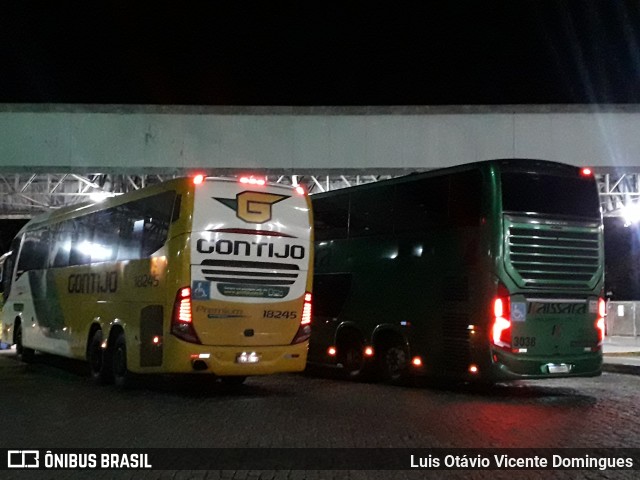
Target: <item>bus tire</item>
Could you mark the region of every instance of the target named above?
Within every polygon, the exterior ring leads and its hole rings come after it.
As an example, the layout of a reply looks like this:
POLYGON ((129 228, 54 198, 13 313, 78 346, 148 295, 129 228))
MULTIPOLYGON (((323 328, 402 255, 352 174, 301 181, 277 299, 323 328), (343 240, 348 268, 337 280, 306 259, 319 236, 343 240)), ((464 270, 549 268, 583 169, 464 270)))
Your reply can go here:
POLYGON ((401 384, 407 378, 408 364, 408 355, 406 349, 403 344, 396 340, 388 343, 382 349, 379 359, 378 366, 381 379, 387 383, 394 384, 401 384))
POLYGON ((356 380, 362 379, 365 375, 366 363, 366 359, 363 352, 364 344, 359 340, 353 339, 338 347, 339 357, 339 363, 342 364, 342 373, 345 378, 356 380))
POLYGON ((107 360, 106 350, 102 348, 103 339, 102 330, 97 329, 92 336, 89 344, 87 357, 90 367, 91 377, 94 383, 104 385, 113 382, 113 376, 111 373, 111 366, 107 360))
POLYGON ((123 332, 119 332, 116 336, 111 354, 112 362, 112 368, 114 383, 118 388, 126 388, 132 386, 132 375, 127 366, 127 352, 125 336, 123 332))
POLYGON ((22 328, 21 323, 18 323, 15 333, 16 352, 20 358, 22 362, 27 363, 33 363, 35 355, 35 350, 23 346, 22 339, 22 328))

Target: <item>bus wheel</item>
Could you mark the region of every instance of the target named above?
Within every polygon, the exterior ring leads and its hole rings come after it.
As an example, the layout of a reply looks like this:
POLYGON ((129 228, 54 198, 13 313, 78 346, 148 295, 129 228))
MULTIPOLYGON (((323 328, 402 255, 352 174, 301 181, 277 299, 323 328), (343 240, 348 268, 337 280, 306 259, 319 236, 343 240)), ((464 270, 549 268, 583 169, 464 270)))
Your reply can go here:
POLYGON ((16 352, 20 357, 23 362, 28 363, 32 363, 34 359, 35 353, 34 349, 28 348, 23 346, 22 341, 22 328, 21 323, 17 325, 15 334, 16 352))
POLYGON ((391 343, 385 348, 383 350, 379 358, 379 368, 382 379, 387 383, 398 384, 402 382, 406 377, 408 364, 406 351, 402 344, 398 343, 391 343))
POLYGON ((231 386, 238 386, 242 385, 245 381, 247 377, 245 376, 223 376, 225 377, 221 377, 221 381, 224 385, 231 386))
POLYGON ((105 384, 110 383, 113 379, 110 369, 111 365, 110 366, 106 360, 106 353, 102 346, 103 339, 102 330, 96 330, 91 339, 88 350, 88 358, 92 380, 98 384, 105 384))
POLYGON ((337 348, 340 353, 339 362, 343 367, 342 371, 345 377, 353 379, 359 379, 363 376, 365 368, 365 358, 363 352, 363 344, 359 341, 351 341, 353 342, 346 343, 341 347, 337 348))
POLYGON ((113 377, 115 385, 120 388, 125 388, 131 386, 132 381, 131 374, 128 370, 127 365, 127 357, 125 336, 123 332, 119 332, 113 345, 112 358, 112 363, 113 377))

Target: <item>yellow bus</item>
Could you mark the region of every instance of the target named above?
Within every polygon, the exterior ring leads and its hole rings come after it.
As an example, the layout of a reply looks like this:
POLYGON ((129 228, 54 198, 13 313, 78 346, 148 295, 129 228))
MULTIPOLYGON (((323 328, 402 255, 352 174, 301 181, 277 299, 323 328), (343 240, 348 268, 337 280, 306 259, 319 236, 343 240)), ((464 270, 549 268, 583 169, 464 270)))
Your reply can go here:
POLYGON ((312 214, 309 199, 302 188, 266 183, 263 179, 243 178, 237 180, 197 177, 179 178, 95 203, 56 210, 33 219, 16 235, 5 263, 3 287, 2 341, 16 345, 17 354, 28 363, 37 351, 88 361, 93 378, 99 383, 129 384, 136 374, 173 373, 212 374, 228 383, 242 383, 247 376, 302 371, 305 367, 310 331, 313 252, 312 214))

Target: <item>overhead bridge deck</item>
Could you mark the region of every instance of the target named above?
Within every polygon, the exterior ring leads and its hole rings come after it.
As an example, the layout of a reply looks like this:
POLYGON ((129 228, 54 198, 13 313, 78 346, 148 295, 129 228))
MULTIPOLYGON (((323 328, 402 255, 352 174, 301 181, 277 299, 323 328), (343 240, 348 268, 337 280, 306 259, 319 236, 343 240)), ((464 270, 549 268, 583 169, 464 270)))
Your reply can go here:
POLYGON ((592 167, 598 178, 604 215, 619 215, 623 207, 640 199, 640 105, 582 105, 407 107, 227 107, 104 105, 0 105, 0 218, 26 218, 48 209, 76 203, 97 195, 113 195, 173 177, 198 172, 224 177, 249 173, 268 176, 268 180, 289 184, 303 184, 313 193, 441 167, 494 158, 539 158, 592 167))

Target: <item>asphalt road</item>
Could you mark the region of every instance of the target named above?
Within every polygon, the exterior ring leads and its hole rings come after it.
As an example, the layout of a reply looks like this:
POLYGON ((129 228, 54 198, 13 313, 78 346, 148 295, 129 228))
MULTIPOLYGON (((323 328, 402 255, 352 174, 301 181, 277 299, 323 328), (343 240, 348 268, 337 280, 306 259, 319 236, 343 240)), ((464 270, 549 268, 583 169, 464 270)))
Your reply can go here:
MULTIPOLYGON (((606 372, 601 377, 501 384, 489 388, 447 387, 420 384, 408 387, 340 381, 329 376, 283 375, 249 378, 241 388, 229 388, 205 378, 153 380, 128 391, 92 385, 83 364, 41 355, 33 365, 26 366, 4 354, 0 364, 2 448, 200 448, 243 447, 345 448, 640 448, 640 420, 638 405, 640 377, 606 372)), ((441 477, 443 472, 376 472, 369 471, 305 472, 189 472, 121 472, 122 478, 433 478, 441 477)), ((587 472, 587 478, 637 478, 631 471, 587 472)), ((54 476, 41 476, 42 472, 22 472, 19 478, 79 478, 78 472, 62 471, 54 476)), ((472 478, 497 478, 496 472, 487 471, 475 473, 472 478)), ((529 471, 526 478, 548 478, 549 472, 529 471)), ((469 472, 444 472, 456 478, 469 478, 469 472)), ((94 471, 91 478, 112 478, 108 472, 94 471)), ((585 478, 566 470, 558 478, 585 478)))

